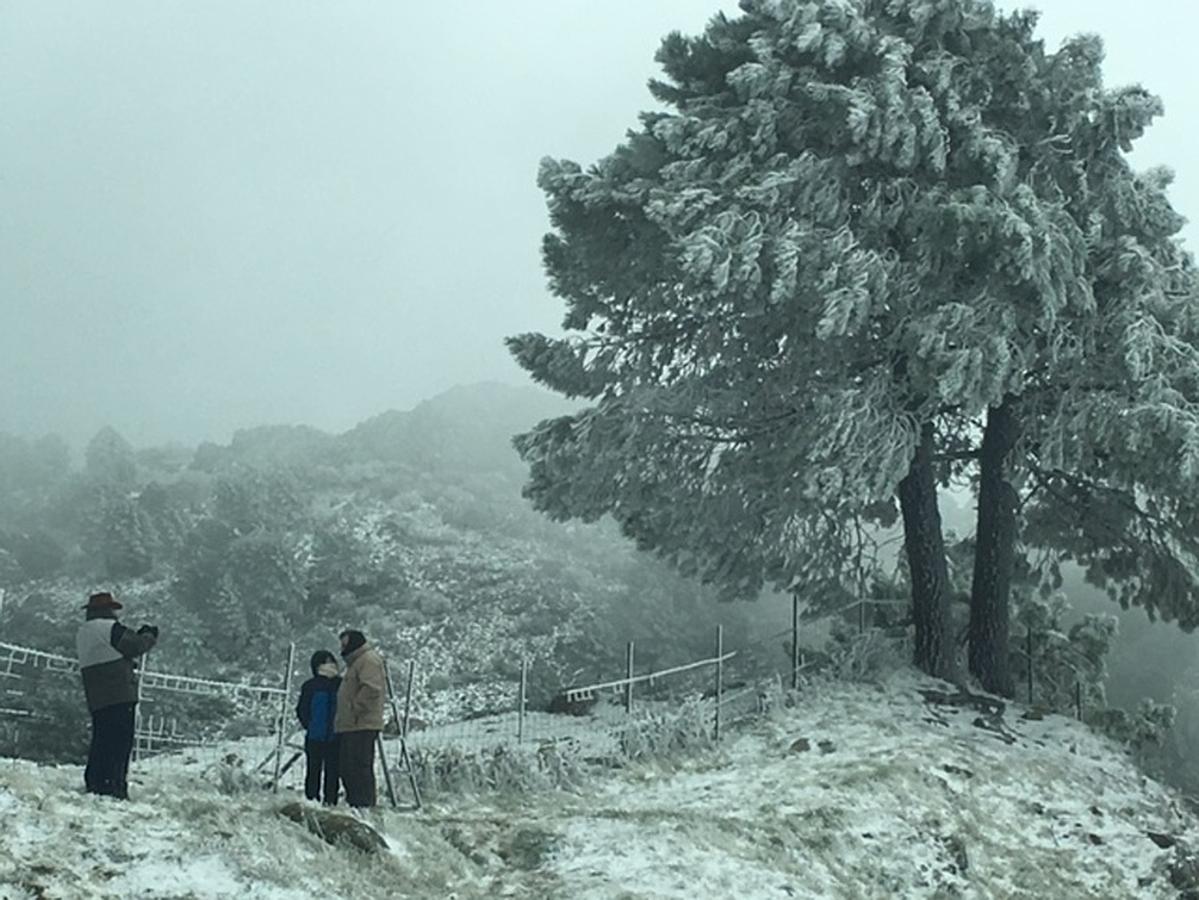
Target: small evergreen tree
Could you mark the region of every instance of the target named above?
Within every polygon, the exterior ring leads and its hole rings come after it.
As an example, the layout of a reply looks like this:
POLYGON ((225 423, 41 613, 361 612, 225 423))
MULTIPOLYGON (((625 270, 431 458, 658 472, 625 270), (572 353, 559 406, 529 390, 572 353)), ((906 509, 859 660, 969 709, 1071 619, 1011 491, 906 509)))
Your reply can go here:
POLYGON ((131 489, 136 484, 137 472, 135 454, 130 444, 113 428, 106 426, 97 433, 89 443, 85 451, 85 464, 87 477, 93 482, 125 489, 131 489))
POLYGON ((264 639, 290 629, 302 610, 305 596, 305 546, 310 525, 305 516, 305 508, 290 477, 279 471, 242 469, 216 480, 208 514, 197 521, 182 543, 173 592, 196 616, 214 640, 213 649, 218 658, 232 659, 261 646, 264 639))
POLYGON ((141 576, 149 572, 153 564, 153 534, 149 519, 134 499, 123 495, 107 497, 102 513, 102 531, 100 537, 101 553, 106 574, 114 580, 141 576))
POLYGON ((50 493, 65 481, 69 473, 69 448, 58 435, 49 435, 33 441, 0 432, 0 525, 13 524, 16 516, 30 508, 35 508, 45 503, 50 493))

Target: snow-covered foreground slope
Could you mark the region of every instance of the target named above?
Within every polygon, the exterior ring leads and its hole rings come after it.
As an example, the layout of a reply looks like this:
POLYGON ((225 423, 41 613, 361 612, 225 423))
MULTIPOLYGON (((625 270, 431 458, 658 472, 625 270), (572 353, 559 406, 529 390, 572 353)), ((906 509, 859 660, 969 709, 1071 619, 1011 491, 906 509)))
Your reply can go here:
POLYGON ((719 752, 681 762, 673 770, 633 768, 598 776, 583 792, 510 798, 444 798, 419 815, 378 810, 367 817, 388 835, 392 852, 375 857, 326 845, 276 812, 286 798, 253 793, 230 797, 170 766, 145 766, 136 778, 134 801, 124 804, 81 794, 78 771, 0 760, 0 898, 415 897, 773 898, 966 897, 1176 897, 1166 872, 1178 849, 1160 849, 1146 834, 1152 830, 1194 844, 1199 830, 1167 790, 1142 777, 1115 747, 1067 718, 1025 721, 1011 708, 1004 719, 1016 742, 974 725, 978 712, 926 704, 916 689, 938 685, 901 672, 882 685, 823 685, 807 689, 798 705, 729 738, 719 752))

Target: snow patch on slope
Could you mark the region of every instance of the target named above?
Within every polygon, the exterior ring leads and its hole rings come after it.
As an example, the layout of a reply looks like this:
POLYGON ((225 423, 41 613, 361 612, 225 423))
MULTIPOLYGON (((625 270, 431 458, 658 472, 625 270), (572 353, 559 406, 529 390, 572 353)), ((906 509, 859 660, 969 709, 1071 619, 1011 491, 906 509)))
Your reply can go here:
POLYGON ((730 737, 719 750, 660 767, 639 766, 600 772, 578 792, 448 798, 418 815, 378 809, 367 816, 389 839, 394 851, 373 857, 326 845, 276 812, 286 798, 252 792, 224 797, 193 767, 172 766, 167 759, 139 767, 128 805, 82 794, 79 770, 0 760, 0 897, 292 898, 318 896, 399 897, 692 898, 696 897, 813 898, 1174 897, 1166 872, 1174 851, 1158 849, 1145 832, 1165 832, 1194 847, 1199 841, 1197 823, 1171 792, 1141 775, 1120 749, 1063 716, 1023 721, 1014 705, 1004 717, 1014 743, 974 725, 974 711, 925 705, 918 688, 943 686, 906 671, 876 685, 821 684, 804 690, 795 706, 730 737), (801 737, 808 749, 791 749, 801 737))

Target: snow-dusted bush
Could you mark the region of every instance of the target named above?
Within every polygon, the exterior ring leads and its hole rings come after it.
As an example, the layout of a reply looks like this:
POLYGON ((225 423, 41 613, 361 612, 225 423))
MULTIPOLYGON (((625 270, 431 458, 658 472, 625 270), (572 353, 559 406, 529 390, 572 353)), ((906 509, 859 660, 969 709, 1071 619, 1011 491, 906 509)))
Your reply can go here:
POLYGON ((214 781, 220 793, 230 796, 245 794, 262 789, 262 782, 247 768, 245 760, 233 753, 229 753, 207 769, 206 776, 214 781))
POLYGON ((1145 698, 1135 710, 1109 707, 1104 686, 1107 676, 1107 658, 1117 634, 1117 618, 1109 615, 1088 615, 1067 629, 1061 623, 1071 608, 1064 593, 1056 592, 1045 596, 1027 597, 1017 611, 1011 640, 1013 660, 1019 659, 1018 671, 1028 677, 1031 649, 1032 696, 1035 703, 1058 712, 1081 713, 1084 720, 1098 731, 1128 746, 1140 763, 1156 774, 1164 767, 1162 750, 1176 717, 1176 707, 1145 698))
POLYGON ((581 763, 575 754, 553 742, 543 742, 537 745, 505 745, 476 749, 451 746, 413 751, 411 759, 422 793, 429 796, 446 793, 521 793, 550 789, 574 789, 581 784, 584 776, 581 763))
POLYGON ((1087 721, 1102 732, 1127 745, 1138 753, 1162 745, 1176 718, 1176 708, 1169 704, 1161 704, 1146 697, 1134 712, 1116 708, 1107 708, 1096 711, 1087 717, 1087 721))
POLYGON ((620 756, 632 761, 662 760, 683 754, 709 749, 714 746, 712 707, 701 701, 689 701, 676 709, 660 713, 650 713, 637 717, 618 730, 617 737, 620 756))
POLYGON ((1068 628, 1061 624, 1072 609, 1064 593, 1055 592, 1046 597, 1035 595, 1027 597, 1017 609, 1011 635, 1012 670, 1024 676, 1026 689, 1030 644, 1034 703, 1059 712, 1073 711, 1077 699, 1081 699, 1084 713, 1107 707, 1104 686, 1107 674, 1106 660, 1117 633, 1117 621, 1114 616, 1088 615, 1068 628))
POLYGON ((841 620, 836 620, 831 631, 828 647, 830 671, 841 680, 860 681, 870 679, 902 667, 910 658, 910 643, 906 637, 897 637, 879 628, 869 628, 863 631, 841 620))

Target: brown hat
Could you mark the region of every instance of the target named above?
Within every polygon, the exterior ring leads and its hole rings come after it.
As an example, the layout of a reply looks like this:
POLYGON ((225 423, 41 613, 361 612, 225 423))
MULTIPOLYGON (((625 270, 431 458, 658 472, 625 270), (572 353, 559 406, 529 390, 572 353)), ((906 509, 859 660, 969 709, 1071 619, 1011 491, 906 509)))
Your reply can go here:
POLYGON ((106 609, 117 610, 122 608, 122 604, 115 600, 111 593, 107 592, 99 592, 90 595, 87 603, 83 608, 86 610, 93 610, 106 609))

